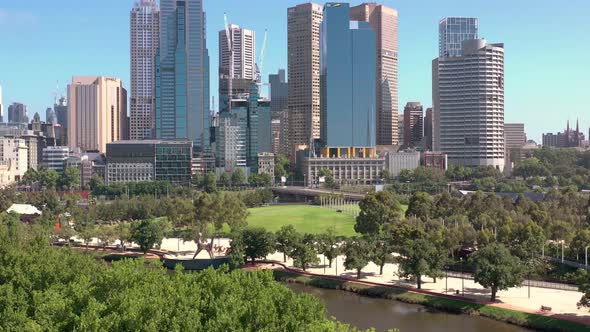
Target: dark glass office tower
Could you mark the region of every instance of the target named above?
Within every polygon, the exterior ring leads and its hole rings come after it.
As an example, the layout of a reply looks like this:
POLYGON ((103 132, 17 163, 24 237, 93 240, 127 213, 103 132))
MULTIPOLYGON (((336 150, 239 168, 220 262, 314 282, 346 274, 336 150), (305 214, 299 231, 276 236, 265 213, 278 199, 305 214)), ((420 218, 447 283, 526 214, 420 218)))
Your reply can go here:
POLYGON ((189 139, 202 149, 208 149, 210 120, 209 107, 209 57, 206 45, 205 28, 205 16, 202 0, 162 0, 160 4, 161 15, 160 46, 155 60, 156 66, 155 80, 156 108, 155 122, 157 138, 168 139, 189 139))

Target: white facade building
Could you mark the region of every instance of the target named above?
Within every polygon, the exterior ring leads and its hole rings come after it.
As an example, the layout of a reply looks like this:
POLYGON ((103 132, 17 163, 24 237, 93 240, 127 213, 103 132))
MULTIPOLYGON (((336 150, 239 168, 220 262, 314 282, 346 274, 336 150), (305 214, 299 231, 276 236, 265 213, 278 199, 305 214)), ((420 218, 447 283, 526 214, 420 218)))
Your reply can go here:
POLYGON ((4 184, 10 184, 21 179, 28 169, 28 150, 24 139, 8 137, 0 137, 0 164, 2 167, 0 168, 1 176, 0 182, 4 184))
POLYGON ((398 176, 402 170, 414 170, 420 166, 420 152, 416 151, 404 151, 400 152, 392 152, 387 154, 386 159, 386 163, 385 168, 389 171, 392 176, 398 176))
POLYGON ((503 44, 488 44, 482 39, 464 40, 461 56, 436 58, 433 62, 433 151, 446 153, 450 164, 468 166, 493 166, 502 171, 505 163, 504 146, 504 49, 503 44))
POLYGON ((154 71, 155 65, 154 61, 157 50, 159 46, 160 22, 160 10, 155 0, 141 0, 136 2, 130 14, 130 22, 131 68, 130 125, 130 139, 137 140, 151 138, 154 134, 155 90, 154 81, 155 75, 154 71))
POLYGON ((67 147, 61 146, 56 146, 54 147, 47 147, 43 149, 43 156, 42 160, 43 168, 47 169, 51 169, 61 173, 63 172, 65 167, 65 163, 68 158, 71 150, 67 147))

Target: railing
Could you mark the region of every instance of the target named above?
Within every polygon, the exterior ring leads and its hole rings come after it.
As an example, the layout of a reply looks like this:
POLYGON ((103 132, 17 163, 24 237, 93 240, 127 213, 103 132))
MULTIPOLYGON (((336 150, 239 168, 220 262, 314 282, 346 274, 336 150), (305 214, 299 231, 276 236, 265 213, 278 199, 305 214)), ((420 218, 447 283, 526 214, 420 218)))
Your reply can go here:
MULTIPOLYGON (((570 291, 578 291, 578 286, 576 285, 561 283, 549 282, 545 281, 533 280, 527 280, 522 281, 521 287, 536 287, 541 288, 561 290, 570 291)), ((446 276, 456 278, 461 278, 469 280, 474 280, 473 275, 469 273, 463 273, 451 271, 446 271, 446 276)))

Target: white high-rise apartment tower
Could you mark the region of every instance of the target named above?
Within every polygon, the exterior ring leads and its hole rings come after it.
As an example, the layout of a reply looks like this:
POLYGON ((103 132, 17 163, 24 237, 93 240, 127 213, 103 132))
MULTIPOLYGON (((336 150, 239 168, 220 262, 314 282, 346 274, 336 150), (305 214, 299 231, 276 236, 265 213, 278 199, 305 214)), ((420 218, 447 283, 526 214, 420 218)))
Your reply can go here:
POLYGON ((160 10, 155 0, 141 0, 136 2, 130 14, 130 25, 131 33, 130 37, 131 47, 131 66, 130 129, 130 139, 137 140, 152 138, 154 134, 155 91, 154 72, 155 65, 154 62, 156 51, 159 47, 160 19, 160 10))
POLYGON ((503 44, 488 44, 482 39, 463 40, 460 55, 440 57, 433 61, 433 135, 434 151, 446 152, 450 164, 468 166, 493 166, 503 171, 505 162, 504 148, 504 49, 503 44))

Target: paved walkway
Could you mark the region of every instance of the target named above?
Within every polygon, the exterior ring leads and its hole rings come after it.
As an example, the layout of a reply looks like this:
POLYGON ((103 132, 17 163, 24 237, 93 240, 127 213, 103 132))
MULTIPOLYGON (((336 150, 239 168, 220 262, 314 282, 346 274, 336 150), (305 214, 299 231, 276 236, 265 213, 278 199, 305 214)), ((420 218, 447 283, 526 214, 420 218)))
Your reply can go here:
MULTIPOLYGON (((576 304, 582 296, 582 292, 550 289, 535 287, 530 287, 530 298, 528 287, 516 287, 505 291, 499 291, 497 296, 498 301, 492 305, 526 312, 539 313, 540 306, 548 306, 552 308, 552 314, 590 324, 590 312, 587 308, 578 309, 576 304)), ((435 282, 430 278, 424 277, 422 289, 428 291, 440 294, 455 295, 457 290, 465 297, 484 303, 489 302, 490 291, 477 284, 472 280, 457 278, 440 278, 435 282)), ((390 285, 415 288, 416 283, 401 279, 396 275, 397 269, 397 264, 386 264, 383 271, 383 275, 379 275, 379 267, 370 262, 364 269, 360 280, 385 285, 390 285)), ((192 260, 197 245, 193 242, 183 242, 176 239, 164 239, 161 246, 161 250, 171 252, 163 258, 183 259, 192 260)), ((331 268, 327 266, 328 260, 324 266, 324 257, 319 255, 321 263, 317 267, 309 268, 308 272, 319 275, 334 276, 356 279, 356 271, 346 270, 343 265, 344 256, 340 256, 334 260, 331 268)), ((277 252, 266 257, 267 260, 283 262, 283 254, 277 252)), ((215 245, 229 248, 229 239, 215 239, 215 245)), ((201 258, 208 258, 208 254, 204 250, 196 257, 201 258)), ((293 261, 289 258, 285 264, 288 268, 293 268, 293 261)))

